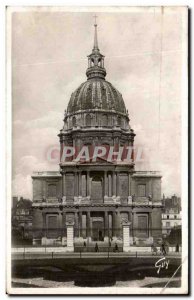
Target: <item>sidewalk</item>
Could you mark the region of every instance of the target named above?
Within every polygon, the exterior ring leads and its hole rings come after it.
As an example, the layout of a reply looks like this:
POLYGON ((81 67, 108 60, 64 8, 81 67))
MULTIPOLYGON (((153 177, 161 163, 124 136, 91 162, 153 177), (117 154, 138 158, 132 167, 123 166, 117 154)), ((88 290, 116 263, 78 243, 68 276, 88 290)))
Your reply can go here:
MULTIPOLYGON (((49 253, 53 252, 54 253, 70 253, 67 248, 68 247, 51 247, 47 246, 45 247, 13 247, 12 249, 12 253, 49 253)), ((128 252, 115 252, 117 253, 110 251, 109 253, 113 254, 120 253, 130 253, 134 254, 137 253, 153 255, 156 255, 151 252, 151 247, 137 247, 131 246, 131 250, 128 252)), ((180 252, 175 252, 174 249, 169 249, 168 253, 167 254, 179 255, 182 253, 180 252)), ((81 250, 82 253, 96 253, 94 252, 89 252, 83 251, 81 250)), ((101 251, 97 253, 106 253, 109 251, 101 251)), ((159 246, 157 255, 161 254, 160 253, 159 246)), ((75 253, 80 253, 80 251, 75 251, 77 252, 72 252, 75 253)))
MULTIPOLYGON (((156 257, 161 258, 164 256, 160 253, 154 254, 150 251, 137 251, 133 251, 137 249, 137 247, 136 247, 129 252, 68 252, 67 248, 65 247, 44 247, 34 248, 30 247, 24 248, 19 247, 21 248, 12 248, 12 259, 28 259, 57 258, 102 258, 131 257, 156 257)), ((170 257, 179 258, 181 257, 181 253, 171 252, 170 252, 166 254, 166 257, 170 257)))

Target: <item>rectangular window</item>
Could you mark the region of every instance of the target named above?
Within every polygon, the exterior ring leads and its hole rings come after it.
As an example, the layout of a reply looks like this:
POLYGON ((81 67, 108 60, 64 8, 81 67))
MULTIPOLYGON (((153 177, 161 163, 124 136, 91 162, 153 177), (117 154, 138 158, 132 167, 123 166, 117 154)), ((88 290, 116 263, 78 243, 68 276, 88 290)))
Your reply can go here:
POLYGON ((137 224, 136 235, 139 237, 148 237, 148 215, 146 214, 141 214, 137 216, 137 224))
POLYGON ((56 215, 48 215, 47 218, 47 237, 50 238, 57 238, 59 234, 58 229, 59 231, 58 224, 58 216, 56 215))
POLYGON ((166 227, 170 227, 170 222, 166 222, 166 227))
POLYGON ((66 195, 68 199, 73 199, 74 195, 74 188, 75 180, 74 175, 75 174, 67 173, 65 179, 66 191, 66 195))
POLYGON ((138 196, 141 197, 145 197, 146 195, 146 185, 144 184, 139 184, 138 187, 138 196))
POLYGON ((56 185, 54 184, 49 184, 48 187, 48 197, 56 197, 57 192, 56 185))

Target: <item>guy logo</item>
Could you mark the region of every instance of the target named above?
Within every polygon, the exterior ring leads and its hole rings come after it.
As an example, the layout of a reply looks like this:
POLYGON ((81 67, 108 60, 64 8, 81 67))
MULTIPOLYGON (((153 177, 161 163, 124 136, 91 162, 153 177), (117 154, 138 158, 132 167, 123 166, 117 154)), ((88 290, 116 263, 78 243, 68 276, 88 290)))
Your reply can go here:
POLYGON ((161 269, 163 268, 168 269, 169 264, 170 260, 168 260, 164 257, 160 259, 155 263, 155 267, 158 268, 157 273, 158 274, 159 274, 161 269))

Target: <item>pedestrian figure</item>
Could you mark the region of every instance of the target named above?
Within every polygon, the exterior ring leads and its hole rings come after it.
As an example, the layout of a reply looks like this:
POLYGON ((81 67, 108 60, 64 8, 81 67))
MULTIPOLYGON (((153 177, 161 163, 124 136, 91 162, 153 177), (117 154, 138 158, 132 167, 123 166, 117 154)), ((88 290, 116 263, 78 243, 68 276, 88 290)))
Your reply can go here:
POLYGON ((166 255, 166 251, 164 243, 162 243, 161 247, 161 251, 163 255, 166 255))
POLYGON ((86 242, 84 240, 83 246, 86 247, 86 242))
POLYGON ((153 244, 152 243, 151 250, 153 255, 156 254, 157 256, 157 247, 153 244))
POLYGON ((114 253, 115 252, 119 252, 119 249, 117 243, 115 243, 114 253))
POLYGON ((99 252, 99 248, 97 242, 95 245, 95 252, 99 252))
POLYGON ((109 240, 109 247, 111 247, 111 240, 109 240))

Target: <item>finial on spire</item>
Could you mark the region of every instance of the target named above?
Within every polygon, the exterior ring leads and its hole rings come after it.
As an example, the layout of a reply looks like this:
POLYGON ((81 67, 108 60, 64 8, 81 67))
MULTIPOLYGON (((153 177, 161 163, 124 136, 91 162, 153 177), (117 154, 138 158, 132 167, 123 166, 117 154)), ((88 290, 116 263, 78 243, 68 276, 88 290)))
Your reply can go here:
POLYGON ((95 21, 94 25, 95 29, 94 36, 94 45, 93 50, 99 50, 98 47, 97 32, 97 22, 96 21, 97 17, 98 16, 94 15, 94 19, 95 21))

